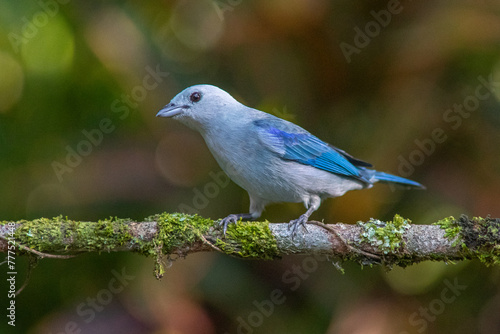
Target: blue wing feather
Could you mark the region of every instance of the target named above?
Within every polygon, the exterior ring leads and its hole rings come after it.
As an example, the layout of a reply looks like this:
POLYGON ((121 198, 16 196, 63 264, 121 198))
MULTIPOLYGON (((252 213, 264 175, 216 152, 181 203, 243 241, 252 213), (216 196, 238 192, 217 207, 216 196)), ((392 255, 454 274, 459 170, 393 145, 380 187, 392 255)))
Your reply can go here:
POLYGON ((285 159, 294 161, 320 169, 333 173, 357 179, 364 182, 371 183, 360 171, 353 163, 363 166, 370 166, 370 164, 363 162, 352 157, 343 151, 336 148, 324 142, 298 126, 294 124, 280 119, 267 118, 254 121, 260 139, 262 143, 285 159))

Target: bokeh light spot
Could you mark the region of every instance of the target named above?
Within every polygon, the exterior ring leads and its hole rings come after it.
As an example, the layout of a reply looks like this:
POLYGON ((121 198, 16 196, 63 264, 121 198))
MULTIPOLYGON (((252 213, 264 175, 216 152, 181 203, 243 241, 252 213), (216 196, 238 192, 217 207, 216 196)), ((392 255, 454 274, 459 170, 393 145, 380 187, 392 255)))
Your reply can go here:
POLYGON ((21 54, 27 70, 39 74, 46 75, 59 74, 66 71, 72 64, 74 56, 74 37, 67 24, 62 17, 58 15, 48 19, 44 25, 39 24, 35 35, 24 43, 21 48, 21 54))
POLYGON ((96 55, 106 67, 115 71, 128 72, 135 68, 143 69, 143 64, 147 62, 146 56, 148 52, 143 36, 133 20, 124 12, 116 8, 109 8, 100 12, 90 21, 85 33, 85 37, 89 45, 96 55))
POLYGON ((223 21, 217 12, 212 1, 198 1, 191 0, 178 2, 174 10, 170 22, 172 30, 181 43, 195 50, 204 50, 214 46, 221 36, 223 29, 223 21))

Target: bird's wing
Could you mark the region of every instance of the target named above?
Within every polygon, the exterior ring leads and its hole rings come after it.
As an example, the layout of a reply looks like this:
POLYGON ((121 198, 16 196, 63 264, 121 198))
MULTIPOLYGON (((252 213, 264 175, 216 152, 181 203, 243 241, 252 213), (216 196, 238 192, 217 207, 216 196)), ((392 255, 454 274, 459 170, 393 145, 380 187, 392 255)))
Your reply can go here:
POLYGON ((331 148, 335 150, 341 154, 350 162, 354 165, 356 166, 367 167, 373 167, 372 164, 356 158, 344 151, 330 144, 327 145, 331 147, 331 148))
POLYGON ((277 154, 284 159, 294 161, 333 173, 357 179, 361 181, 371 183, 368 179, 360 173, 360 170, 354 165, 363 166, 372 166, 360 160, 354 158, 343 151, 332 146, 324 142, 298 126, 292 123, 280 119, 264 118, 253 122, 256 127, 259 140, 269 149, 277 154))

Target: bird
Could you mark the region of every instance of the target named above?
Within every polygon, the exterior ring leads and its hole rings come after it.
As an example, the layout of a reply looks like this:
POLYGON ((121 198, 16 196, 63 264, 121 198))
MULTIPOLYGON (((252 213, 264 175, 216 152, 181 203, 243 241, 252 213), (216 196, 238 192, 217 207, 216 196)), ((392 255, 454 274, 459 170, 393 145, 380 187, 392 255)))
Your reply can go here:
POLYGON ((225 91, 215 86, 207 84, 201 84, 188 87, 179 93, 157 113, 157 117, 171 118, 200 133, 213 156, 223 170, 235 183, 248 192, 250 203, 248 213, 230 214, 218 222, 225 235, 228 225, 243 220, 254 220, 260 217, 265 207, 271 203, 287 202, 304 204, 306 212, 296 219, 290 220, 288 227, 293 237, 301 226, 307 231, 306 225, 312 213, 318 209, 323 200, 341 196, 351 190, 370 188, 377 182, 388 183, 402 186, 406 188, 425 188, 422 184, 405 178, 371 169, 371 164, 356 158, 344 151, 323 141, 298 125, 265 112, 246 106, 238 101, 225 91))

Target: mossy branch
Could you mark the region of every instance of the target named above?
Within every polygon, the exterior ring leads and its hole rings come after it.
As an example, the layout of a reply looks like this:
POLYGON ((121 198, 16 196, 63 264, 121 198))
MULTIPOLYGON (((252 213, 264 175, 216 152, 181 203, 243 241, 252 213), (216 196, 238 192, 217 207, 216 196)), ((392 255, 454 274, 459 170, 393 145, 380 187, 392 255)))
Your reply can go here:
POLYGON ((364 265, 382 264, 390 267, 394 265, 405 266, 427 260, 442 261, 458 261, 468 259, 478 259, 488 265, 500 263, 500 219, 487 218, 449 217, 430 225, 416 225, 397 215, 390 221, 384 222, 373 219, 353 225, 339 223, 328 225, 311 221, 306 230, 301 229, 292 239, 287 224, 273 224, 266 222, 243 222, 230 226, 225 237, 212 220, 195 215, 162 213, 148 218, 142 222, 135 222, 129 219, 112 218, 93 222, 74 221, 61 216, 50 219, 42 218, 30 221, 0 222, 0 251, 6 253, 13 250, 19 254, 31 251, 41 257, 49 255, 73 255, 86 252, 130 251, 157 258, 156 275, 161 277, 163 270, 161 257, 175 255, 183 257, 193 252, 215 251, 242 258, 270 260, 291 254, 314 255, 326 255, 341 261, 352 260, 364 265))

